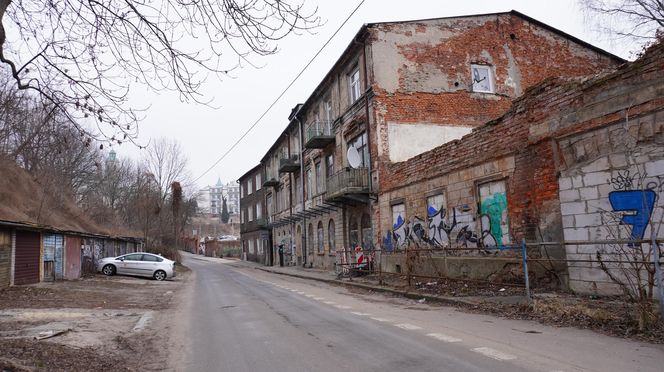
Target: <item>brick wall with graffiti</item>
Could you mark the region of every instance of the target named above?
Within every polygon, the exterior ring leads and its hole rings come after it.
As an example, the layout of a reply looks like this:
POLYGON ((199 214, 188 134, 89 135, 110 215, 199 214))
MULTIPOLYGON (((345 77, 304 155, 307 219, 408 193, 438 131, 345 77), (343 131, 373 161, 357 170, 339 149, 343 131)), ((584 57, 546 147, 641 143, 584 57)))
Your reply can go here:
POLYGON ((510 235, 508 213, 508 180, 514 169, 514 157, 505 157, 440 176, 424 182, 408 185, 385 194, 380 198, 380 209, 382 232, 382 246, 385 251, 397 251, 409 246, 438 248, 449 247, 478 248, 477 251, 469 250, 464 253, 471 254, 481 252, 479 249, 495 249, 509 246, 513 241, 510 235))

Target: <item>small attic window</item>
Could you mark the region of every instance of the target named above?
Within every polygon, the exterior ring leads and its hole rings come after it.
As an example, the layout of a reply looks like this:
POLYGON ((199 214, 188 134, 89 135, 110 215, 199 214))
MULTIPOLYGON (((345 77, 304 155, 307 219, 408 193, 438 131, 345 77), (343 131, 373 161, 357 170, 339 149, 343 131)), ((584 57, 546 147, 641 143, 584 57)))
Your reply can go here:
POLYGON ((492 69, 490 65, 479 65, 473 64, 471 66, 472 88, 473 92, 494 93, 494 86, 492 69))

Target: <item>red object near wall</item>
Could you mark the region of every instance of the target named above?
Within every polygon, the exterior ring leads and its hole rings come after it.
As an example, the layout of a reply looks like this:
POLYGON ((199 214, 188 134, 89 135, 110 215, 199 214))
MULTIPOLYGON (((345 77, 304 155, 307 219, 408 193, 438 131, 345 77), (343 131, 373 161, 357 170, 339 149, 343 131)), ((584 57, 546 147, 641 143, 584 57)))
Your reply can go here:
POLYGON ((79 278, 81 275, 81 246, 82 242, 80 237, 70 236, 65 236, 65 263, 64 278, 70 280, 79 278))
POLYGON ((16 237, 15 270, 14 285, 38 283, 40 278, 39 274, 40 260, 40 234, 35 232, 16 230, 16 237))

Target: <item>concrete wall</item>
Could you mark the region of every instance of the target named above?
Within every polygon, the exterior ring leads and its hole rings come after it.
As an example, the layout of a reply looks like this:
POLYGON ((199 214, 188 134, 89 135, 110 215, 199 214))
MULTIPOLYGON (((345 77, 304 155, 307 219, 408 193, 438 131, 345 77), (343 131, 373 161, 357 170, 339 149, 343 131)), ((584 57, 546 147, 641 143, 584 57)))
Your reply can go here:
MULTIPOLYGON (((664 206, 664 112, 660 111, 606 127, 570 137, 560 141, 561 150, 569 162, 559 178, 561 209, 565 241, 581 241, 649 239, 652 233, 659 238, 664 238, 663 220, 664 206), (590 153, 585 149, 598 149, 590 153)), ((583 260, 592 261, 570 263, 569 271, 570 287, 578 292, 612 292, 619 293, 620 289, 601 268, 597 259, 597 252, 603 254, 604 260, 617 259, 625 260, 642 249, 645 258, 650 258, 650 243, 631 247, 627 244, 579 244, 566 246, 567 258, 571 260, 583 260)), ((615 277, 624 277, 625 271, 609 264, 609 269, 615 277)))

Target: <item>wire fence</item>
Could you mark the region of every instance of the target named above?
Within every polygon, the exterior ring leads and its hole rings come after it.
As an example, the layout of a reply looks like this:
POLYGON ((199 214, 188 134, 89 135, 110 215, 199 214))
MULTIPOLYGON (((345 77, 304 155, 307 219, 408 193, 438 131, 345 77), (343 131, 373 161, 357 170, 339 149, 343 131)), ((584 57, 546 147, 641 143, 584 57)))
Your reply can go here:
POLYGON ((662 285, 662 262, 664 239, 653 238, 646 240, 609 240, 546 242, 526 242, 496 247, 436 246, 413 243, 402 248, 390 250, 372 249, 367 250, 359 248, 337 250, 335 269, 339 278, 350 278, 368 276, 382 284, 386 280, 397 278, 410 287, 419 280, 449 280, 460 281, 482 286, 499 284, 504 287, 521 288, 528 301, 532 300, 531 291, 546 282, 550 286, 552 282, 541 279, 547 275, 557 278, 559 287, 564 287, 564 277, 570 280, 572 275, 586 275, 588 270, 603 273, 603 280, 614 287, 627 286, 643 286, 651 291, 656 290, 660 303, 660 313, 664 313, 664 289, 662 285), (508 275, 502 277, 494 275, 478 275, 486 272, 489 267, 504 268, 508 275), (462 266, 472 266, 469 271, 476 270, 475 274, 456 269, 450 270, 449 262, 462 262, 462 266))

